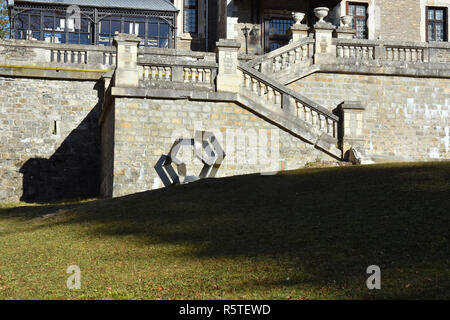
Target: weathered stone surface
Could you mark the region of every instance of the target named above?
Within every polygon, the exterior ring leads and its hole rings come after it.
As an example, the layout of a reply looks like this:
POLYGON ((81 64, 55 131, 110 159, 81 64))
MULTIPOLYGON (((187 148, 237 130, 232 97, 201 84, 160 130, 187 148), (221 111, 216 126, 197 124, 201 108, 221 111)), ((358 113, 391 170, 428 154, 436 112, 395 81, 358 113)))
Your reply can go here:
POLYGON ((0 201, 27 201, 38 202, 80 197, 84 198, 97 196, 99 191, 100 147, 100 134, 97 123, 100 110, 100 98, 104 92, 101 84, 93 82, 48 80, 0 77, 0 201))
POLYGON ((449 80, 434 78, 396 77, 386 76, 338 74, 330 73, 317 73, 291 84, 291 88, 331 110, 343 101, 353 100, 360 101, 361 105, 365 107, 363 129, 364 147, 373 159, 414 161, 425 160, 442 160, 450 158, 450 122, 449 117, 450 99, 449 80))
MULTIPOLYGON (((117 196, 157 188, 163 186, 153 167, 161 156, 167 153, 177 138, 190 138, 196 130, 213 131, 227 155, 217 175, 224 176, 261 172, 267 172, 297 168, 309 161, 324 160, 332 160, 332 158, 299 139, 267 122, 234 103, 229 103, 206 101, 191 101, 187 99, 172 100, 123 98, 116 98, 115 107, 115 126, 109 130, 114 130, 114 170, 113 195, 117 196)), ((187 172, 199 172, 204 164, 197 162, 187 172)))

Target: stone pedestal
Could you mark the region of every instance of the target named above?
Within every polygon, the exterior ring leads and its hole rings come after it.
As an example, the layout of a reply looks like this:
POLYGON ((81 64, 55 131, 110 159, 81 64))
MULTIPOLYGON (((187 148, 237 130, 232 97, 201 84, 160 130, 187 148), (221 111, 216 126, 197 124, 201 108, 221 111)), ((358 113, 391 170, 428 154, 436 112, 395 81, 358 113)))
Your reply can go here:
POLYGON ((217 79, 217 91, 228 92, 238 92, 239 88, 239 77, 237 68, 238 64, 238 52, 240 45, 236 40, 228 39, 220 39, 216 44, 217 61, 219 65, 217 79))
POLYGON ((356 33, 356 30, 350 27, 341 26, 336 29, 336 37, 340 39, 353 39, 356 33))
POLYGON ((292 41, 295 42, 307 37, 308 37, 308 34, 309 28, 307 25, 303 24, 294 24, 290 29, 290 33, 292 41))
POLYGON ((339 116, 340 120, 339 136, 342 143, 344 153, 349 150, 353 146, 364 146, 364 113, 365 109, 359 101, 345 101, 338 106, 334 111, 335 114, 339 116))
POLYGON ((336 47, 333 43, 333 33, 336 27, 330 23, 318 21, 314 26, 315 40, 315 47, 314 64, 324 64, 332 62, 336 56, 336 47))
POLYGON ((117 55, 116 70, 114 78, 115 80, 114 85, 118 87, 139 87, 139 74, 137 64, 137 55, 138 45, 141 40, 138 36, 129 34, 122 34, 116 33, 114 37, 114 44, 117 49, 117 55))

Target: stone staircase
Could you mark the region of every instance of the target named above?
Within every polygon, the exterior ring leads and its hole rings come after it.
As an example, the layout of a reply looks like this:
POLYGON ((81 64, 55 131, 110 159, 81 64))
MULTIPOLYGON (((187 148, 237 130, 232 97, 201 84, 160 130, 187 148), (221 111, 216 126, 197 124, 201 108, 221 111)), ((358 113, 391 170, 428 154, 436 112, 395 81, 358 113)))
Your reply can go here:
POLYGON ((314 50, 315 42, 314 38, 307 37, 297 41, 260 56, 252 60, 247 62, 248 66, 285 85, 295 81, 319 70, 318 66, 314 64, 314 50))
POLYGON ((253 67, 241 62, 237 68, 242 73, 239 89, 239 95, 240 103, 249 107, 254 111, 260 114, 279 127, 305 141, 312 144, 318 149, 338 159, 342 159, 342 150, 338 147, 339 143, 338 135, 339 121, 339 117, 335 115, 327 109, 321 106, 287 87, 269 76, 258 71, 253 67))

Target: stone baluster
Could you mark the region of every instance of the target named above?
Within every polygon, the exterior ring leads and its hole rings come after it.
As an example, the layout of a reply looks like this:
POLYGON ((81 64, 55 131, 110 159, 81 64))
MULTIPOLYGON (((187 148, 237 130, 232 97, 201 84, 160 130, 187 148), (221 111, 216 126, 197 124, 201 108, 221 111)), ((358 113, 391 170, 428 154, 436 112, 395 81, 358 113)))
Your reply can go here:
POLYGON ((268 86, 267 100, 270 102, 273 102, 274 96, 274 91, 272 87, 270 86, 268 86))
POLYGON ((343 47, 341 46, 337 46, 337 57, 340 58, 344 58, 343 51, 343 47))
POLYGON ((189 82, 190 69, 188 68, 183 68, 183 74, 184 82, 189 82))
POLYGON ((344 46, 343 48, 344 54, 344 58, 350 58, 350 50, 348 46, 344 46))
POLYGON ((169 67, 165 67, 165 80, 170 81, 171 79, 171 68, 169 67))
POLYGON ((421 62, 425 61, 424 60, 423 49, 419 49, 418 51, 418 55, 417 60, 421 62))
POLYGON ((280 56, 276 56, 274 59, 274 71, 276 72, 280 70, 281 70, 281 58, 280 56))
POLYGON ((409 61, 407 62, 411 61, 411 50, 408 48, 406 48, 405 51, 405 61, 409 61))
POLYGON ((60 61, 58 62, 63 63, 67 62, 65 60, 65 51, 63 50, 59 50, 60 61))
POLYGON ((327 133, 332 136, 334 137, 333 122, 335 121, 331 121, 333 120, 327 118, 327 133))
POLYGON ((198 81, 199 83, 203 83, 204 80, 203 77, 204 79, 203 74, 204 70, 201 68, 199 68, 198 71, 198 81))
POLYGON ((304 120, 304 116, 305 112, 304 111, 304 107, 298 100, 296 104, 297 108, 297 117, 300 119, 304 120))
POLYGON ((281 64, 282 69, 284 69, 288 67, 289 65, 289 60, 288 53, 283 53, 282 56, 282 66, 281 64))
POLYGON ((205 82, 207 83, 211 83, 211 69, 207 68, 209 69, 205 69, 205 82))
POLYGON ((368 51, 369 59, 373 60, 374 58, 374 47, 368 47, 368 51))
POLYGON ((393 55, 392 48, 388 47, 386 49, 386 59, 389 60, 393 60, 393 55))
POLYGON ((295 64, 296 60, 296 54, 295 50, 290 50, 292 51, 289 51, 288 55, 289 55, 288 59, 289 63, 289 65, 295 64))
POLYGON ((152 72, 152 78, 153 80, 156 79, 157 73, 157 68, 156 66, 152 66, 151 68, 152 72))
POLYGON ((266 89, 265 91, 266 86, 263 82, 259 82, 259 94, 262 98, 263 97, 266 91, 266 89))
POLYGON ((281 93, 278 91, 274 90, 275 102, 276 106, 277 105, 281 104, 281 93))
POLYGON ((303 56, 302 49, 300 48, 296 48, 295 51, 295 61, 297 62, 303 60, 303 56))
POLYGON ((306 108, 305 111, 305 122, 310 123, 311 123, 311 110, 308 108, 306 108))
POLYGON ((356 58, 356 48, 353 46, 351 46, 350 49, 350 58, 356 58))
POLYGON ((83 51, 81 51, 80 59, 82 64, 87 64, 88 62, 88 57, 87 52, 83 51))
POLYGON ((149 77, 150 67, 148 66, 144 66, 144 78, 145 80, 149 79, 149 77))
POLYGON ((252 92, 257 93, 258 89, 258 82, 255 78, 251 78, 252 84, 252 89, 251 87, 252 92))

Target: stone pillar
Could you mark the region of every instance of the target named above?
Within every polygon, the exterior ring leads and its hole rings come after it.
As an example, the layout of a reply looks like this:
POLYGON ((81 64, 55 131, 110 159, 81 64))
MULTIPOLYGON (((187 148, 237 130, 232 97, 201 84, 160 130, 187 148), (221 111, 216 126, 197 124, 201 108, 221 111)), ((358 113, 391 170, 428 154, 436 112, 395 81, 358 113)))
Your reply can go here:
POLYGON ((307 25, 303 24, 294 24, 290 29, 290 31, 292 42, 295 42, 307 37, 308 37, 308 34, 309 28, 307 25))
POLYGON ((341 141, 344 153, 348 150, 353 146, 364 146, 364 113, 365 109, 359 101, 345 101, 336 108, 334 113, 339 116, 340 120, 339 136, 339 140, 341 141))
POLYGON ((229 39, 220 39, 216 44, 216 49, 217 59, 219 66, 217 77, 217 91, 238 92, 239 86, 239 76, 237 68, 238 64, 238 52, 240 45, 237 41, 229 39))
POLYGON ((122 34, 116 33, 114 37, 114 44, 117 49, 117 56, 116 69, 114 78, 115 80, 114 85, 118 87, 139 87, 139 75, 137 63, 137 55, 138 45, 141 40, 138 36, 129 34, 122 34))
POLYGON ((336 56, 336 45, 333 44, 333 33, 336 28, 333 24, 327 22, 323 19, 328 15, 329 9, 326 7, 319 7, 314 10, 316 17, 320 20, 314 25, 315 41, 315 47, 314 64, 326 64, 331 62, 335 60, 336 56))
POLYGON ((315 45, 314 64, 326 64, 332 62, 336 57, 336 45, 334 45, 332 39, 333 31, 337 28, 330 23, 322 22, 318 22, 314 25, 315 41, 315 45))

